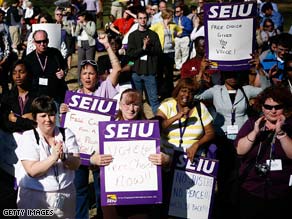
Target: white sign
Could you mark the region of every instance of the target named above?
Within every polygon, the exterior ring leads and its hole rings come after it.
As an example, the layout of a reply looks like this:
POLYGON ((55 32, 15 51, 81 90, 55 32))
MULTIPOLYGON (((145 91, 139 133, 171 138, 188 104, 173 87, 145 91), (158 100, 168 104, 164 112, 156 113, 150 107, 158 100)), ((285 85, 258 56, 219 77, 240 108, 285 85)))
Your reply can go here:
POLYGON ((97 114, 90 113, 72 109, 66 114, 66 119, 64 125, 64 127, 70 128, 71 131, 75 134, 77 143, 81 147, 79 148, 80 152, 81 153, 90 154, 94 151, 99 152, 99 142, 98 133, 99 135, 98 122, 101 121, 109 121, 110 117, 108 116, 97 114))
POLYGON ((180 170, 176 170, 174 176, 173 180, 174 185, 172 188, 170 206, 169 211, 169 215, 186 218, 208 219, 209 215, 211 201, 213 188, 214 184, 214 177, 204 175, 180 170))
POLYGON ((253 21, 252 17, 247 19, 236 20, 216 21, 217 20, 208 21, 208 30, 209 36, 208 34, 209 48, 209 59, 214 60, 218 60, 233 61, 240 60, 249 59, 252 52, 252 46, 253 32, 251 28, 253 25, 253 21))
POLYGON ((45 30, 48 34, 49 43, 48 46, 56 48, 60 50, 61 48, 61 26, 60 24, 44 23, 46 24, 41 23, 43 24, 33 24, 32 27, 32 32, 29 36, 27 42, 27 52, 26 50, 27 55, 33 51, 34 49, 35 51, 35 46, 33 42, 33 33, 37 30, 45 30))

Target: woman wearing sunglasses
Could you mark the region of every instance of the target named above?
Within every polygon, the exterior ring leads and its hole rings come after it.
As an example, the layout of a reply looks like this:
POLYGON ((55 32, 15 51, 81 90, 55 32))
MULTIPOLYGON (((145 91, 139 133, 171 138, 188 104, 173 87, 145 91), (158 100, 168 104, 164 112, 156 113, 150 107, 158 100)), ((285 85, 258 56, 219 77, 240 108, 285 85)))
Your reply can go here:
MULTIPOLYGON (((75 92, 107 98, 113 98, 118 92, 116 86, 118 82, 118 78, 121 70, 120 62, 112 49, 108 41, 108 38, 106 34, 100 34, 98 39, 100 43, 102 43, 106 49, 111 63, 112 69, 111 73, 105 79, 101 77, 99 70, 97 63, 93 60, 83 60, 80 64, 80 77, 81 87, 75 92)), ((77 172, 76 170, 74 183, 76 188, 76 194, 77 198, 76 207, 76 218, 88 218, 89 204, 89 184, 88 180, 89 172, 90 167, 81 165, 77 172)), ((93 171, 94 185, 96 201, 97 213, 99 217, 101 213, 99 191, 99 169, 94 167, 93 171)), ((100 166, 102 161, 105 159, 111 159, 110 155, 102 155, 95 153, 90 160, 92 165, 100 166)), ((62 103, 60 107, 60 113, 65 113, 69 110, 68 105, 62 103)))
POLYGON ((274 218, 286 218, 291 209, 292 193, 291 187, 292 181, 292 137, 292 95, 287 88, 279 87, 269 87, 262 92, 257 98, 257 105, 262 109, 262 116, 256 120, 250 118, 239 131, 235 144, 238 156, 242 156, 242 163, 239 171, 244 177, 241 185, 239 210, 241 219, 265 218, 265 219, 274 218))

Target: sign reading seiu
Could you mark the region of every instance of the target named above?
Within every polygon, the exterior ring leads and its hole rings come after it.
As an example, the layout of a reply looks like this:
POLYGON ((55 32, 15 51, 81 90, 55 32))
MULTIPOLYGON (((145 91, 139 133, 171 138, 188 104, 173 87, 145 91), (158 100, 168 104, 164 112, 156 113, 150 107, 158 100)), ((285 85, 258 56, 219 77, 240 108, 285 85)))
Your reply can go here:
POLYGON ((187 159, 187 155, 185 154, 180 154, 177 160, 176 167, 176 168, 183 169, 190 171, 194 171, 199 173, 215 176, 217 175, 218 166, 218 162, 217 160, 213 160, 200 158, 196 161, 198 162, 191 163, 189 159, 187 159))
POLYGON ((70 108, 75 109, 83 110, 88 112, 92 112, 104 114, 107 114, 115 110, 116 105, 116 101, 111 99, 107 99, 98 97, 76 93, 71 96, 71 97, 68 104, 70 108))
POLYGON ((206 14, 208 19, 214 19, 218 20, 218 19, 243 18, 250 17, 255 14, 254 13, 256 9, 256 3, 255 5, 252 1, 251 3, 236 4, 230 5, 231 4, 226 5, 224 4, 218 5, 214 5, 210 6, 208 13, 206 14))
POLYGON ((130 123, 122 123, 108 124, 104 133, 105 139, 118 138, 122 139, 127 138, 138 138, 136 137, 143 138, 148 138, 152 136, 153 136, 154 131, 155 127, 155 123, 146 122, 144 123, 140 122, 138 123, 132 122, 130 123))

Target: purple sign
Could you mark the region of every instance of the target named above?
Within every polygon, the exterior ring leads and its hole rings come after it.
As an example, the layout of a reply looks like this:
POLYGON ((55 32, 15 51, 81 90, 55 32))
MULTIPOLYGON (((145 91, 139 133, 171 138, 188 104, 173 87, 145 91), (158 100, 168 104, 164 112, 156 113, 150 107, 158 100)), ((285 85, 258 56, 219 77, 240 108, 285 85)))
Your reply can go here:
POLYGON ((138 120, 140 121, 122 121, 100 122, 100 154, 111 154, 113 157, 113 161, 107 166, 101 167, 100 171, 101 185, 101 206, 116 205, 128 205, 151 204, 155 204, 162 203, 161 167, 151 163, 148 158, 150 154, 156 154, 160 153, 160 134, 158 121, 138 120))
POLYGON ((204 24, 206 40, 206 57, 211 61, 211 68, 227 71, 246 70, 250 69, 250 65, 248 62, 251 58, 250 54, 252 54, 255 48, 255 35, 256 25, 257 7, 255 2, 245 2, 243 3, 210 3, 204 5, 204 24))
POLYGON ((198 158, 194 163, 191 163, 184 152, 175 151, 173 159, 173 167, 174 171, 172 185, 171 195, 169 207, 169 215, 181 218, 197 218, 206 219, 211 218, 210 214, 212 209, 213 201, 213 196, 215 193, 215 186, 216 178, 218 170, 218 160, 213 160, 202 157, 198 158))
POLYGON ((99 121, 109 121, 114 119, 117 104, 116 100, 108 99, 103 98, 84 94, 75 92, 67 91, 65 98, 65 102, 68 106, 70 110, 65 114, 62 115, 61 126, 68 128, 75 134, 77 142, 79 146, 81 161, 83 165, 89 165, 89 160, 90 156, 94 151, 99 153, 99 139, 98 135, 99 131, 99 121))

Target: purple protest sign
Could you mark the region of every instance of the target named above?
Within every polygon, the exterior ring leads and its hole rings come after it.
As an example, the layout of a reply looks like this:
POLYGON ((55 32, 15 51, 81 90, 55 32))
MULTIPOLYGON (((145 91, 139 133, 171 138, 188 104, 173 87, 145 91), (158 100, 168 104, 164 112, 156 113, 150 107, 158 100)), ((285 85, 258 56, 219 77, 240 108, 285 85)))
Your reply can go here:
POLYGON ((250 64, 248 63, 255 48, 255 35, 256 25, 257 7, 254 2, 246 2, 242 3, 214 3, 204 4, 204 21, 205 35, 206 57, 211 61, 211 68, 227 71, 246 70, 250 69, 250 64))
POLYGON ((219 164, 218 160, 209 159, 202 157, 198 159, 192 164, 187 158, 186 153, 179 151, 175 151, 173 158, 173 167, 174 171, 172 185, 171 195, 169 207, 169 215, 181 218, 197 218, 206 219, 211 218, 211 215, 213 203, 213 199, 215 192, 215 185, 218 169, 219 164))
POLYGON ((99 125, 98 125, 100 121, 109 121, 114 119, 117 104, 116 100, 108 99, 103 98, 84 94, 75 92, 67 91, 65 98, 65 102, 70 109, 67 113, 62 115, 61 126, 68 128, 75 134, 77 142, 80 147, 80 151, 81 161, 83 165, 89 165, 89 158, 93 151, 99 152, 99 139, 98 135, 99 131, 99 125))
POLYGON ((122 121, 100 122, 100 154, 111 154, 113 157, 113 161, 107 166, 101 167, 100 171, 101 185, 101 206, 116 205, 128 205, 151 204, 155 204, 162 203, 162 192, 161 171, 161 167, 153 164, 148 160, 149 155, 160 153, 160 134, 158 121, 138 120, 140 121, 122 121))

